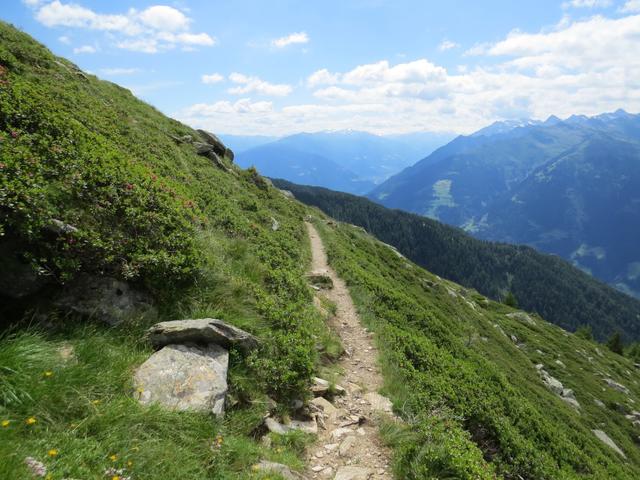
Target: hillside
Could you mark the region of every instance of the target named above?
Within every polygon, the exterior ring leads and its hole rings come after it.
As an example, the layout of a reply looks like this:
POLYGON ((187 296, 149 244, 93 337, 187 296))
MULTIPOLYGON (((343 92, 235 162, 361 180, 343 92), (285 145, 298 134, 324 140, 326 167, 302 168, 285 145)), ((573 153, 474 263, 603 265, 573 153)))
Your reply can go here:
MULTIPOLYGON (((305 458, 322 452, 313 435, 293 427, 301 411, 310 412, 311 388, 320 386, 337 405, 338 385, 313 379, 316 374, 332 380, 340 376, 337 361, 369 355, 363 374, 369 376, 377 359, 384 377, 383 393, 393 399, 395 417, 387 417, 379 431, 393 454, 391 468, 398 479, 556 479, 599 478, 636 479, 640 474, 636 405, 640 402, 639 376, 632 362, 535 317, 531 317, 429 273, 358 228, 342 224, 288 197, 253 170, 241 170, 215 138, 169 119, 122 88, 85 73, 7 24, 0 23, 0 191, 2 326, 0 337, 0 478, 23 480, 34 478, 189 479, 283 479, 284 475, 259 469, 267 460, 306 473, 305 458), (228 333, 246 340, 226 345, 228 389, 218 412, 177 411, 141 401, 150 393, 136 382, 144 365, 161 352, 202 352, 205 347, 196 342, 158 347, 146 329, 156 322, 181 319, 222 320, 228 333), (330 265, 344 282, 367 331, 355 323, 346 325, 379 348, 343 353, 336 330, 329 329, 341 311, 307 275, 313 260, 305 221, 312 223, 320 234, 330 265), (108 279, 116 305, 142 298, 155 307, 105 324, 110 309, 87 311, 82 302, 102 300, 88 288, 108 279), (269 428, 275 417, 287 424, 277 433, 269 428), (67 300, 80 290, 85 296, 67 300)), ((381 420, 356 416, 345 428, 371 432, 381 420)), ((357 398, 363 387, 349 382, 347 398, 357 398)), ((370 457, 353 458, 358 465, 373 463, 370 457)), ((221 355, 218 343, 205 346, 221 355)), ((154 325, 155 341, 163 338, 154 325)))
POLYGON ((617 330, 622 331, 627 340, 640 338, 640 302, 609 287, 557 257, 539 253, 532 248, 478 240, 461 230, 421 216, 383 207, 364 198, 320 188, 296 185, 282 180, 274 180, 275 185, 292 192, 297 199, 309 205, 317 207, 338 220, 361 226, 381 240, 395 247, 410 259, 434 273, 500 301, 509 290, 513 293, 524 310, 538 313, 548 320, 568 330, 575 330, 583 325, 590 325, 597 338, 604 340, 617 330))
POLYGON ((368 195, 371 199, 391 208, 398 208, 434 218, 465 229, 479 238, 531 245, 540 250, 559 255, 600 279, 630 294, 637 295, 640 290, 637 255, 634 247, 640 240, 640 231, 633 227, 640 222, 638 187, 640 183, 640 116, 620 111, 593 117, 573 116, 563 121, 553 116, 544 122, 509 123, 499 122, 468 137, 460 137, 387 181, 368 195))

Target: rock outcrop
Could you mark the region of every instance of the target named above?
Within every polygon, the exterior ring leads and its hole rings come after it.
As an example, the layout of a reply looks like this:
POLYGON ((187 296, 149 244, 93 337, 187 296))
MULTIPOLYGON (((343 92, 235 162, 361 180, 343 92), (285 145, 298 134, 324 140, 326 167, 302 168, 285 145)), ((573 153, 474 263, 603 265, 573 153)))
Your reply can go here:
POLYGON ((520 311, 516 312, 510 313, 506 315, 508 318, 515 319, 524 323, 526 323, 532 326, 535 326, 536 324, 535 320, 532 317, 526 313, 522 311, 520 311))
POLYGON ((606 433, 600 430, 592 430, 595 436, 605 444, 615 451, 620 455, 625 458, 627 457, 624 453, 606 433))
POLYGON ((216 415, 223 415, 227 388, 227 380, 229 348, 236 347, 245 353, 257 347, 258 341, 254 336, 245 331, 217 319, 195 319, 161 322, 156 324, 147 331, 147 339, 156 347, 160 349, 138 368, 134 376, 134 383, 139 401, 144 404, 156 403, 173 410, 209 411, 216 415))
POLYGON ((85 273, 66 286, 53 302, 56 307, 104 322, 110 325, 115 325, 134 316, 156 315, 151 296, 142 291, 135 288, 126 282, 110 277, 91 276, 85 273))
POLYGON ((202 344, 217 344, 227 349, 235 347, 246 353, 252 350, 258 346, 258 341, 256 337, 245 331, 217 319, 187 319, 162 322, 156 324, 147 331, 147 338, 156 348, 171 344, 183 344, 187 343, 202 344))
POLYGON ((537 364, 536 368, 541 376, 543 382, 547 388, 557 395, 564 401, 579 410, 580 405, 575 396, 573 390, 564 387, 562 383, 547 372, 542 364, 537 364))
POLYGON ((134 376, 134 385, 140 402, 146 405, 157 403, 169 409, 182 411, 186 410, 210 412, 220 416, 224 411, 224 405, 227 389, 228 351, 217 345, 211 344, 205 347, 180 345, 168 345, 152 355, 148 360, 139 367, 134 376))

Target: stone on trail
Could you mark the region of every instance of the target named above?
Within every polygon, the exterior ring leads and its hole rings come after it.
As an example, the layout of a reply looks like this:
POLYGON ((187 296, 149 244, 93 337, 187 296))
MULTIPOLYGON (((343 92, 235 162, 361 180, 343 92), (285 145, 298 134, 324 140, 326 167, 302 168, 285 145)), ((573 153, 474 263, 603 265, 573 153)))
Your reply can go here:
POLYGON ((373 476, 373 471, 367 468, 354 466, 342 466, 344 467, 339 467, 334 480, 367 480, 373 476))
POLYGON ((342 441, 339 447, 339 455, 342 457, 347 457, 349 454, 349 452, 356 442, 356 437, 352 435, 349 435, 342 441))
POLYGON ((329 275, 322 273, 312 273, 307 275, 307 280, 311 285, 319 288, 328 290, 333 289, 334 286, 333 281, 329 275))
POLYGON ((156 348, 171 344, 183 344, 187 343, 206 344, 216 344, 228 349, 234 346, 246 353, 258 346, 257 338, 245 331, 217 319, 197 319, 193 320, 181 320, 161 322, 154 325, 147 332, 148 339, 156 348))
MULTIPOLYGON (((311 389, 312 393, 317 397, 324 396, 330 392, 331 388, 330 382, 324 379, 317 377, 312 378, 313 383, 311 389)), ((338 385, 334 385, 333 392, 338 395, 344 395, 346 392, 344 388, 338 385)))
POLYGON ((364 399, 371 405, 374 411, 381 411, 387 413, 392 413, 392 402, 387 398, 375 392, 370 392, 364 395, 364 399))
POLYGON ((134 387, 138 395, 139 402, 146 405, 156 403, 169 409, 181 411, 189 410, 194 411, 211 412, 217 415, 223 414, 227 388, 228 351, 217 345, 212 344, 205 347, 178 345, 168 345, 156 352, 138 368, 134 376, 134 387))
POLYGON ((314 434, 318 434, 318 428, 317 423, 314 418, 300 419, 292 419, 289 424, 283 424, 272 417, 267 417, 264 422, 265 425, 270 432, 282 435, 295 430, 301 431, 305 433, 314 434))

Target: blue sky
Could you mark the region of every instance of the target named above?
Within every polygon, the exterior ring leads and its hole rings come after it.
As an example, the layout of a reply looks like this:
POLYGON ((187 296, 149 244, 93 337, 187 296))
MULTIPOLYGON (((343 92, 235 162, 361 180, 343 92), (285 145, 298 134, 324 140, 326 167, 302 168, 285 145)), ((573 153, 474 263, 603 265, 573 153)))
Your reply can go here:
POLYGON ((0 17, 29 33, 52 50, 102 78, 119 83, 164 112, 187 123, 221 133, 281 135, 301 131, 355 129, 381 133, 398 133, 424 130, 469 133, 493 121, 527 117, 544 118, 549 115, 594 114, 621 108, 637 113, 640 107, 640 0, 432 1, 370 0, 170 1, 4 0, 0 17))

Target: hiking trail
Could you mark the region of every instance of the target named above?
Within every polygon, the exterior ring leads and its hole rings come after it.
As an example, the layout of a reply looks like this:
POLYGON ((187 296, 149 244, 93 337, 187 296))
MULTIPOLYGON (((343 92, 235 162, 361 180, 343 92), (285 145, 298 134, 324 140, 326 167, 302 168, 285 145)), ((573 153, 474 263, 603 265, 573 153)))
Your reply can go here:
POLYGON ((346 284, 328 264, 327 257, 321 238, 313 225, 306 223, 311 244, 312 260, 311 274, 327 275, 333 282, 333 288, 318 291, 318 296, 326 298, 337 306, 336 313, 328 319, 329 327, 340 337, 345 353, 337 365, 344 373, 339 384, 346 390, 344 395, 334 397, 332 404, 321 398, 317 398, 313 401, 322 408, 325 428, 318 428, 318 442, 309 449, 307 469, 305 473, 308 478, 327 478, 337 480, 393 479, 390 467, 390 450, 382 444, 378 429, 379 417, 392 414, 390 401, 377 393, 384 382, 377 363, 378 351, 373 342, 373 334, 362 325, 346 284))

